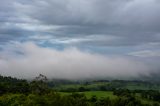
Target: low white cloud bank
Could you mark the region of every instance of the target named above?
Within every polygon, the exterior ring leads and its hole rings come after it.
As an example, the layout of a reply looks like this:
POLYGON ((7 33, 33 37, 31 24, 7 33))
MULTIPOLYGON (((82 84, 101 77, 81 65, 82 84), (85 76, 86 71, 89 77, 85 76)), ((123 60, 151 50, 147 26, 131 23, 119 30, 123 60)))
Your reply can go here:
POLYGON ((0 52, 0 73, 3 75, 9 75, 17 77, 26 78, 32 78, 36 76, 41 73, 45 75, 50 78, 65 78, 69 79, 94 78, 100 78, 104 77, 113 78, 125 78, 140 77, 141 75, 148 76, 150 75, 150 67, 144 62, 129 58, 130 57, 110 56, 106 56, 98 54, 95 54, 79 50, 75 48, 71 48, 65 49, 61 51, 50 48, 39 47, 33 43, 29 42, 30 43, 19 43, 15 44, 15 43, 4 48, 4 50, 0 52))

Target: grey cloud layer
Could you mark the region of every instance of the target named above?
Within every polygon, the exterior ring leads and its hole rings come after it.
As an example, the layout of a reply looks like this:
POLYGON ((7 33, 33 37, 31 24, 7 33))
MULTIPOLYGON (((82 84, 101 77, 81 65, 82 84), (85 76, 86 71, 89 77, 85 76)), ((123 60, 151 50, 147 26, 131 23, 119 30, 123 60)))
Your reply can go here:
POLYGON ((26 4, 21 4, 17 5, 18 9, 21 8, 19 11, 25 14, 27 14, 43 22, 45 22, 49 24, 74 25, 85 25, 92 24, 90 25, 103 24, 117 24, 131 26, 136 25, 134 24, 145 26, 156 26, 160 23, 158 21, 160 17, 159 13, 160 7, 159 8, 160 3, 158 1, 154 0, 113 0, 115 1, 109 0, 100 0, 102 1, 96 0, 90 0, 86 1, 78 0, 60 0, 62 1, 56 0, 46 0, 48 1, 38 0, 40 1, 33 0, 33 2, 26 4))
POLYGON ((126 76, 133 77, 143 75, 149 76, 155 70, 159 70, 160 44, 160 0, 4 0, 0 2, 0 73, 8 74, 12 74, 16 76, 28 76, 32 74, 43 73, 56 77, 74 78, 78 78, 82 77, 86 71, 85 78, 92 76, 102 76, 104 75, 110 77, 115 77, 119 75, 121 77, 126 76), (77 48, 79 49, 64 49, 69 47, 77 48), (26 43, 31 41, 35 43, 26 43), (84 51, 84 50, 92 52, 90 53, 84 51), (71 64, 67 62, 71 60, 71 64), (45 61, 41 61, 42 58, 45 61), (58 50, 54 48, 59 48, 58 50))
MULTIPOLYGON (((91 42, 86 42, 86 44, 91 45, 93 44, 103 46, 125 46, 139 45, 147 43, 155 42, 159 42, 160 39, 155 36, 160 33, 160 20, 159 22, 160 16, 159 14, 160 10, 160 2, 157 0, 97 0, 54 0, 33 0, 29 1, 25 0, 24 1, 18 0, 8 0, 1 2, 1 6, 0 10, 1 12, 0 17, 0 21, 4 23, 11 23, 10 26, 7 26, 6 29, 1 29, 6 30, 5 33, 6 33, 12 38, 16 32, 15 28, 18 27, 18 32, 17 30, 19 36, 25 35, 24 40, 26 36, 38 35, 40 34, 45 36, 45 35, 49 34, 55 37, 60 38, 67 37, 71 38, 76 39, 76 37, 90 36, 94 35, 103 36, 105 35, 106 37, 109 35, 116 36, 121 39, 118 39, 114 42, 100 41, 103 43, 97 43, 97 41, 91 42), (45 29, 46 25, 52 27, 49 29, 45 29), (55 30, 53 26, 59 26, 59 28, 55 30), (23 24, 28 24, 29 29, 23 24), (37 26, 43 26, 40 28, 37 26), (36 28, 38 30, 33 30, 36 28)), ((5 38, 3 31, 1 31, 1 36, 5 38)), ((3 24, 0 25, 3 26, 3 24)), ((0 40, 3 41, 3 39, 0 40)))

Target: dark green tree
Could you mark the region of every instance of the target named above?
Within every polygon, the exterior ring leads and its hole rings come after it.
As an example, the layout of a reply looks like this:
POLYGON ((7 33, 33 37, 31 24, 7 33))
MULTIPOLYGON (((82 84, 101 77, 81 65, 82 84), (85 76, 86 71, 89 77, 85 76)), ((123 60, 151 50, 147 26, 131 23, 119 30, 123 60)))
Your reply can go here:
POLYGON ((46 93, 49 92, 49 88, 47 84, 48 79, 47 78, 47 77, 41 74, 39 74, 39 76, 34 79, 30 84, 32 93, 40 94, 41 95, 46 93))

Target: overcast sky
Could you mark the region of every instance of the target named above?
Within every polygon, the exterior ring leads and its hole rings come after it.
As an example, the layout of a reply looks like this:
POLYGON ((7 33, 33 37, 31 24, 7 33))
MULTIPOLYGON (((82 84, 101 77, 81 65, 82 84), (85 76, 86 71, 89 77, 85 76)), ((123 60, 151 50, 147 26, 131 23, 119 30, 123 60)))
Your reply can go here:
POLYGON ((1 0, 0 3, 0 74, 5 75, 11 75, 17 77, 22 77, 26 78, 33 77, 40 73, 53 78, 66 78, 71 79, 103 77, 112 78, 140 78, 141 76, 150 77, 155 74, 160 73, 160 0, 1 0))

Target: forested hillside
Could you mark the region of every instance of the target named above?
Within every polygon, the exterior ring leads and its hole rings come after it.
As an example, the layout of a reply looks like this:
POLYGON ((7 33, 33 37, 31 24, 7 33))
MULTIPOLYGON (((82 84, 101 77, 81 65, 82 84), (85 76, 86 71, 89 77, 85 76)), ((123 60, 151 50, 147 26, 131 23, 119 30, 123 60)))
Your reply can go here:
POLYGON ((40 74, 40 75, 33 80, 31 81, 9 77, 0 76, 0 106, 160 106, 160 94, 159 90, 130 90, 125 88, 121 88, 118 86, 122 86, 125 82, 125 84, 136 84, 134 83, 143 84, 150 84, 152 83, 148 83, 139 81, 107 81, 82 81, 84 82, 79 81, 73 82, 75 81, 55 80, 57 81, 49 80, 48 80, 46 76, 40 74), (103 89, 108 87, 110 83, 115 84, 115 85, 114 89, 103 89), (93 89, 87 88, 87 86, 98 87, 103 87, 100 89, 93 89), (66 91, 62 91, 61 86, 65 87, 66 85, 66 91), (70 91, 72 90, 67 91, 67 89, 77 89, 77 91, 70 91), (55 82, 57 83, 52 83, 55 82))

